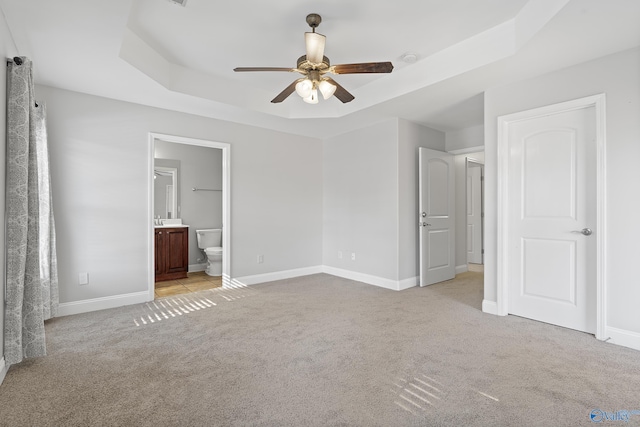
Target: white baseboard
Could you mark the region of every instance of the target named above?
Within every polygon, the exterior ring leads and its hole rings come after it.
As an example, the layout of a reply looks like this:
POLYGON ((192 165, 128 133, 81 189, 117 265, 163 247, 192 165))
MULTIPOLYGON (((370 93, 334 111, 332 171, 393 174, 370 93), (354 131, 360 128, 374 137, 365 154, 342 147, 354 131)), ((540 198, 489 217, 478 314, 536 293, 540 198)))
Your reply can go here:
POLYGON ((315 274, 322 273, 324 269, 320 266, 315 266, 313 267, 308 267, 274 272, 234 278, 232 281, 235 285, 242 286, 248 286, 268 282, 315 274))
POLYGON ((60 303, 58 311, 58 316, 63 316, 83 313, 135 304, 149 301, 149 292, 146 291, 132 293, 98 298, 71 302, 67 303, 60 303))
POLYGON ((418 286, 419 286, 419 278, 420 277, 417 276, 406 279, 400 280, 398 283, 398 290, 403 290, 418 286))
POLYGON ((630 348, 637 350, 640 350, 640 333, 620 329, 611 327, 606 327, 606 331, 605 336, 609 338, 606 342, 630 348))
POLYGON ((412 278, 401 281, 393 280, 367 274, 337 268, 329 266, 323 266, 323 272, 329 274, 336 276, 377 286, 396 291, 406 289, 406 288, 415 286, 417 278, 412 278))
POLYGON ((203 264, 197 264, 189 265, 188 268, 188 272, 198 272, 205 271, 207 266, 207 264, 205 263, 203 264))
POLYGON ((455 275, 460 274, 468 271, 468 265, 466 264, 462 265, 460 265, 455 267, 455 275))
POLYGON ((368 284, 382 287, 393 290, 402 290, 417 286, 418 282, 418 277, 413 277, 399 281, 382 278, 370 275, 337 268, 328 266, 315 266, 303 268, 241 277, 232 279, 228 287, 248 286, 256 284, 308 275, 313 274, 324 273, 361 282, 368 284))
POLYGON ((482 307, 482 311, 489 314, 498 315, 497 304, 497 302, 484 299, 483 298, 482 307))
MULTIPOLYGON (((315 266, 240 277, 229 279, 223 279, 223 287, 234 288, 248 286, 268 282, 321 273, 325 273, 397 291, 407 289, 418 285, 418 277, 413 277, 399 281, 327 266, 315 266)), ((139 292, 92 299, 63 303, 59 304, 58 316, 63 316, 83 313, 141 303, 150 301, 150 296, 148 291, 139 292)), ((198 265, 191 265, 189 271, 199 271, 190 269, 198 265)))
POLYGON ((0 383, 1 385, 6 375, 8 368, 5 363, 5 360, 3 356, 1 359, 0 357, 0 383))

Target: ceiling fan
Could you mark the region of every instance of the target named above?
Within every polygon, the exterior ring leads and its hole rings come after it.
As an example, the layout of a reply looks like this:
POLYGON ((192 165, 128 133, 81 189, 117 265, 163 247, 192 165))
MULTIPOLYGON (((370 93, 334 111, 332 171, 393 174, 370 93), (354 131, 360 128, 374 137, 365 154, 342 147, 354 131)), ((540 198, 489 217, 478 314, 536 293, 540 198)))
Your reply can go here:
POLYGON ((333 95, 344 103, 352 101, 355 97, 326 74, 390 73, 393 69, 392 62, 377 62, 331 65, 329 60, 324 54, 326 36, 315 32, 321 21, 321 15, 313 13, 306 16, 306 21, 311 28, 313 32, 305 32, 306 55, 301 56, 298 60, 296 68, 268 67, 238 67, 234 69, 235 72, 276 71, 296 72, 305 76, 294 81, 270 102, 279 104, 295 91, 308 103, 314 104, 318 103, 318 89, 326 100, 333 95))

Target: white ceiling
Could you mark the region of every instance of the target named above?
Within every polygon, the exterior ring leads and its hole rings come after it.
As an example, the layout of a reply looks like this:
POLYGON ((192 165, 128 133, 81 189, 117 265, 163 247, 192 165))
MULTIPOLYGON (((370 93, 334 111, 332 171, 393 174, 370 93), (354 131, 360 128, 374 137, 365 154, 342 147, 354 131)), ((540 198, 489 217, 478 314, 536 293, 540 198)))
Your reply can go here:
POLYGON ((483 91, 490 87, 548 72, 640 45, 640 0, 385 0, 335 0, 321 1, 259 0, 216 2, 209 0, 188 0, 184 8, 166 0, 0 0, 19 54, 33 59, 36 83, 309 136, 327 137, 391 117, 400 117, 444 131, 479 125, 483 122, 483 91), (294 67, 298 57, 304 54, 304 32, 309 30, 304 17, 313 11, 324 18, 317 31, 327 36, 326 54, 333 64, 391 60, 395 68, 391 74, 334 76, 335 80, 357 97, 347 105, 334 98, 310 106, 294 94, 279 105, 269 101, 298 76, 294 73, 233 73, 234 66, 294 67), (403 63, 401 56, 409 51, 419 57, 414 64, 403 63))

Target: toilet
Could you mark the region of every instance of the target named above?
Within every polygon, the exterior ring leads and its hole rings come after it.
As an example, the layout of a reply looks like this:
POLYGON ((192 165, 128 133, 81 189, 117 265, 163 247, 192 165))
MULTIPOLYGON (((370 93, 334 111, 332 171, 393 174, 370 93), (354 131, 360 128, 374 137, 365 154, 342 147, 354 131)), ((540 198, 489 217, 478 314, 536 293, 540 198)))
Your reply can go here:
POLYGON ((204 252, 207 258, 207 265, 205 273, 210 276, 222 276, 222 258, 223 254, 222 241, 222 229, 202 229, 196 231, 198 247, 204 252))

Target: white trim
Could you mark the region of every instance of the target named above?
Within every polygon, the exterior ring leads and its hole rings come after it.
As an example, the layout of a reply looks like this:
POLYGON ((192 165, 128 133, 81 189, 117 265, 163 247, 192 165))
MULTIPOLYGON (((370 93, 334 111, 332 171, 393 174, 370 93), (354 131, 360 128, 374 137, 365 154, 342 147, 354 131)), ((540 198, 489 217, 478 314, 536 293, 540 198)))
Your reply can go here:
POLYGON ((637 350, 640 350, 640 333, 635 332, 616 328, 612 327, 606 327, 606 334, 604 334, 608 337, 604 339, 611 338, 607 342, 618 345, 630 348, 637 350))
POLYGON ((460 265, 455 267, 455 275, 460 274, 468 271, 468 264, 463 264, 465 265, 460 265))
POLYGON ((8 370, 8 366, 6 366, 4 357, 0 358, 0 386, 4 380, 5 377, 8 370))
POLYGON ((496 315, 498 314, 498 309, 496 301, 492 301, 484 299, 482 302, 482 311, 485 313, 496 315))
POLYGON ((155 297, 155 231, 154 224, 151 220, 154 216, 154 180, 153 176, 154 170, 154 145, 155 137, 151 134, 149 134, 149 139, 147 161, 147 168, 149 173, 147 175, 147 190, 148 194, 147 217, 150 220, 148 228, 147 243, 148 241, 147 256, 147 294, 148 301, 152 301, 155 297))
POLYGON ((607 234, 606 223, 607 189, 606 176, 607 178, 606 159, 606 99, 605 94, 601 94, 594 102, 596 117, 596 147, 597 151, 596 158, 596 167, 597 193, 596 198, 597 214, 597 227, 598 232, 596 236, 597 266, 597 288, 597 315, 596 338, 602 340, 606 339, 607 323, 607 281, 606 277, 607 265, 607 254, 605 238, 607 234))
MULTIPOLYGON (((318 274, 323 272, 322 266, 313 266, 315 267, 310 267, 266 273, 254 275, 239 277, 231 279, 232 284, 228 287, 248 286, 268 282, 304 276, 314 274, 318 274)), ((223 282, 223 287, 227 287, 224 283, 223 282)))
POLYGON ((363 273, 356 272, 328 266, 323 266, 323 272, 328 274, 376 286, 398 291, 398 290, 407 289, 400 286, 406 286, 408 282, 388 279, 363 273))
POLYGON ((280 271, 234 278, 229 281, 228 287, 248 286, 268 282, 304 276, 313 274, 324 273, 385 288, 398 291, 417 286, 419 279, 417 276, 405 279, 399 281, 387 279, 376 276, 351 271, 323 265, 323 266, 308 267, 297 269, 280 271))
MULTIPOLYGON (((230 279, 228 275, 223 275, 223 288, 234 288, 248 286, 268 282, 305 276, 314 274, 325 273, 397 291, 415 287, 418 281, 418 276, 398 281, 386 279, 374 276, 326 266, 314 266, 246 276, 230 279)), ((64 303, 59 304, 58 316, 64 316, 77 314, 141 303, 150 301, 147 291, 104 297, 64 303)))
POLYGON ((473 153, 480 152, 484 152, 485 150, 484 144, 479 146, 471 147, 452 150, 446 151, 449 153, 455 155, 473 153))
POLYGON ((148 263, 148 287, 147 289, 149 301, 154 299, 155 277, 154 237, 153 212, 154 203, 153 199, 154 195, 153 180, 154 148, 156 139, 174 143, 199 146, 218 149, 222 149, 222 188, 223 192, 222 197, 222 216, 223 232, 222 239, 223 255, 222 268, 223 276, 227 277, 231 277, 231 216, 230 212, 231 204, 231 183, 230 185, 231 173, 230 168, 231 162, 230 155, 231 145, 228 143, 150 132, 149 134, 148 185, 148 215, 149 221, 148 252, 149 256, 148 263))
POLYGON ((605 160, 606 136, 605 94, 599 94, 583 98, 497 117, 498 138, 497 143, 497 159, 498 163, 497 174, 497 225, 497 315, 508 315, 508 287, 507 283, 509 263, 509 254, 507 250, 509 233, 508 215, 509 203, 507 189, 507 184, 509 180, 509 159, 508 130, 511 123, 543 116, 585 108, 594 107, 596 118, 596 145, 597 153, 596 168, 597 190, 596 202, 597 210, 597 227, 596 244, 597 248, 596 279, 597 296, 596 309, 596 338, 602 340, 606 339, 607 324, 606 305, 607 301, 606 258, 606 249, 604 236, 606 236, 606 164, 605 160))
POLYGON ((408 289, 414 287, 419 286, 419 279, 418 275, 413 277, 409 278, 398 281, 397 290, 401 291, 402 290, 408 289))
POLYGON ((150 301, 148 297, 148 292, 145 291, 111 296, 84 300, 65 303, 60 303, 58 311, 58 316, 64 316, 77 314, 101 310, 120 307, 128 305, 142 303, 150 301))

